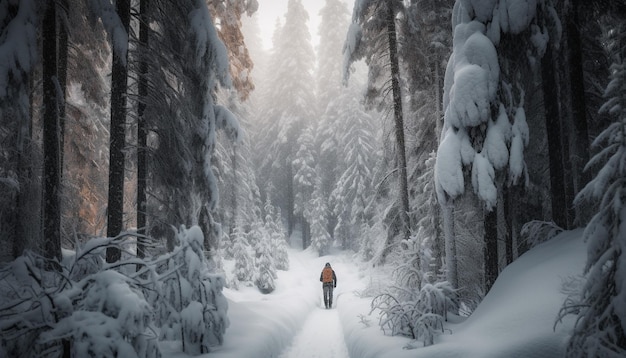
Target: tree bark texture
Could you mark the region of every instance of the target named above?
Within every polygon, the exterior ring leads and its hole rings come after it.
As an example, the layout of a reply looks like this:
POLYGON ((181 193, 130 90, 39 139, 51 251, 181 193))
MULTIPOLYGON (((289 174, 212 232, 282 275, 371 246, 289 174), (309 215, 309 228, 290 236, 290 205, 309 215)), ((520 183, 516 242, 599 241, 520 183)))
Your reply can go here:
POLYGON ((238 177, 237 154, 237 146, 233 144, 231 156, 232 171, 233 173, 233 179, 231 183, 231 211, 232 209, 231 218, 230 233, 232 234, 235 227, 238 226, 238 188, 239 186, 238 181, 238 177))
MULTIPOLYGON (((589 159, 589 142, 588 125, 586 112, 587 106, 585 93, 583 67, 581 38, 579 30, 579 22, 578 13, 580 6, 580 0, 572 0, 565 10, 566 59, 569 78, 567 82, 569 90, 568 94, 571 99, 571 113, 572 133, 570 137, 570 146, 573 186, 574 196, 590 181, 590 173, 583 170, 589 159)), ((587 222, 589 213, 583 213, 584 208, 576 208, 574 223, 583 224, 587 222)))
MULTIPOLYGON (((148 70, 148 65, 144 57, 147 52, 149 41, 149 19, 148 15, 149 7, 149 0, 141 0, 140 5, 139 44, 144 49, 140 53, 139 73, 138 84, 137 135, 138 139, 137 156, 137 232, 141 235, 137 239, 137 256, 141 258, 145 258, 145 239, 141 236, 145 235, 147 223, 146 217, 147 199, 146 195, 147 183, 147 137, 148 133, 147 128, 146 119, 144 115, 146 107, 146 101, 148 94, 148 82, 147 78, 148 70)), ((137 265, 137 269, 141 268, 137 265)))
POLYGON ((458 280, 456 240, 454 234, 454 206, 453 201, 449 203, 443 203, 441 206, 441 211, 443 219, 443 227, 445 251, 446 267, 446 274, 447 280, 453 287, 458 288, 459 283, 458 280))
POLYGON ((562 141, 562 130, 559 107, 558 103, 557 86, 555 79, 555 72, 552 46, 548 44, 545 54, 542 59, 541 67, 542 71, 542 82, 544 99, 545 117, 547 133, 549 154, 552 215, 553 221, 559 226, 563 228, 567 228, 567 214, 568 206, 566 200, 564 171, 562 141))
POLYGON ((387 23, 389 50, 389 56, 391 68, 391 81, 393 97, 395 132, 397 148, 397 161, 399 169, 399 199, 401 206, 400 214, 403 227, 401 231, 405 239, 409 239, 410 234, 409 207, 409 201, 407 177, 404 125, 402 109, 402 101, 399 82, 400 73, 398 60, 396 31, 395 18, 395 13, 391 4, 388 4, 387 23))
MULTIPOLYGON (((125 156, 124 158, 126 114, 127 68, 124 58, 127 58, 127 54, 120 54, 113 45, 113 56, 111 90, 111 112, 110 135, 109 178, 109 183, 107 221, 107 237, 117 237, 123 229, 124 170, 125 156)), ((130 18, 130 0, 117 0, 116 5, 116 10, 128 34, 130 18)), ((107 262, 114 262, 119 260, 122 252, 116 248, 108 248, 106 254, 107 262)))
POLYGON ((489 211, 485 210, 484 219, 484 233, 485 237, 484 254, 484 270, 485 292, 489 292, 494 283, 497 278, 499 270, 498 267, 498 234, 497 226, 498 222, 497 217, 497 211, 493 210, 489 211))
POLYGON ((58 76, 59 87, 62 92, 62 98, 58 99, 59 107, 59 118, 60 146, 59 144, 60 152, 59 158, 60 162, 60 178, 63 178, 64 163, 65 141, 66 104, 67 71, 68 65, 68 34, 67 23, 61 20, 67 17, 68 7, 69 5, 67 0, 61 0, 59 3, 59 7, 65 12, 65 16, 62 16, 57 10, 57 14, 58 39, 57 57, 58 61, 57 65, 58 71, 57 78, 58 76))
POLYGON ((288 237, 291 237, 295 225, 294 204, 295 197, 294 190, 294 185, 293 180, 294 182, 293 168, 291 162, 289 161, 286 166, 287 172, 287 205, 287 219, 288 233, 288 237))
POLYGON ((43 103, 44 107, 43 122, 43 143, 44 161, 43 184, 43 221, 44 255, 49 259, 61 260, 60 210, 60 137, 57 83, 57 53, 56 4, 54 0, 48 0, 46 6, 42 27, 42 49, 43 103))

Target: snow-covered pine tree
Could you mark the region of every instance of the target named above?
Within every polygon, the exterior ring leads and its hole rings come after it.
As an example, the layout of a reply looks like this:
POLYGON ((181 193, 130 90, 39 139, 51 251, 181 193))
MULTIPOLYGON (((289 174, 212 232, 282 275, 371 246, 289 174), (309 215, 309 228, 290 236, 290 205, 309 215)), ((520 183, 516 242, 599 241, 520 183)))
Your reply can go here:
POLYGON ((236 237, 241 235, 245 235, 245 231, 238 222, 233 225, 235 226, 230 229, 230 233, 225 240, 220 241, 220 255, 225 259, 230 260, 234 258, 234 244, 236 237))
POLYGON ((326 205, 326 201, 322 193, 321 179, 318 178, 316 187, 312 195, 312 198, 309 204, 310 208, 311 232, 311 246, 318 252, 320 256, 328 255, 330 252, 330 248, 333 240, 327 230, 327 213, 328 209, 326 205))
POLYGON ((10 4, 4 3, 5 9, 9 8, 13 11, 1 11, 0 19, 0 60, 4 65, 0 67, 0 122, 2 126, 0 137, 3 149, 0 153, 0 246, 2 253, 0 260, 7 261, 19 256, 28 244, 27 237, 39 237, 40 232, 30 232, 39 227, 39 215, 32 215, 33 212, 39 213, 40 198, 28 198, 29 194, 40 191, 34 189, 35 179, 31 173, 35 172, 34 153, 34 145, 31 141, 30 135, 32 124, 30 116, 31 105, 29 99, 31 74, 39 60, 37 55, 39 18, 40 5, 35 0, 24 0, 10 4))
POLYGON ((611 70, 610 81, 605 90, 606 103, 600 109, 615 119, 594 141, 594 146, 604 146, 588 163, 586 170, 604 162, 604 166, 576 197, 576 204, 581 204, 589 200, 600 200, 599 209, 585 229, 583 236, 587 243, 587 262, 585 266, 586 279, 581 295, 582 300, 577 322, 567 350, 567 357, 618 357, 626 355, 626 313, 623 306, 626 301, 626 257, 626 63, 626 42, 625 27, 623 22, 612 32, 617 35, 612 40, 615 55, 611 70))
POLYGON ((261 201, 259 189, 256 182, 250 137, 246 134, 250 132, 250 126, 251 108, 248 103, 241 101, 233 90, 219 90, 218 95, 218 102, 229 109, 239 120, 241 129, 236 138, 220 133, 217 138, 217 142, 213 164, 217 179, 220 196, 221 220, 224 225, 229 228, 230 234, 238 223, 249 223, 261 220, 261 201))
POLYGON ((252 255, 252 249, 246 238, 245 234, 239 226, 237 226, 231 235, 232 246, 232 256, 235 262, 234 273, 236 279, 240 282, 244 283, 251 282, 255 275, 254 257, 252 255))
POLYGON ((288 246, 286 233, 283 226, 281 217, 280 208, 276 208, 272 205, 271 198, 267 197, 264 207, 265 215, 264 223, 262 229, 265 235, 269 236, 273 246, 272 254, 275 263, 276 269, 283 270, 289 270, 289 259, 287 250, 288 246))
POLYGON ((301 219, 302 227, 302 241, 303 249, 306 249, 310 243, 310 225, 312 221, 312 211, 310 207, 313 193, 317 179, 316 162, 317 154, 314 145, 315 129, 312 124, 307 124, 297 141, 298 149, 293 160, 292 164, 294 171, 294 184, 295 198, 294 205, 294 214, 298 215, 301 219))
POLYGON ((230 87, 229 68, 227 50, 219 38, 205 0, 187 0, 178 2, 156 1, 152 4, 152 35, 148 50, 151 54, 148 75, 152 87, 159 89, 150 94, 145 114, 154 135, 149 142, 148 170, 153 173, 148 184, 151 195, 148 200, 149 234, 156 237, 167 237, 170 250, 174 245, 174 236, 170 225, 176 227, 181 224, 198 224, 203 226, 208 245, 217 245, 219 230, 211 215, 218 202, 217 185, 211 162, 214 153, 216 133, 220 128, 231 134, 239 132, 237 120, 228 109, 215 103, 214 96, 218 86, 230 87), (177 78, 176 86, 171 85, 171 78, 177 78))
POLYGON ((433 169, 427 163, 434 164, 434 158, 443 121, 442 98, 443 77, 446 60, 450 55, 452 39, 452 30, 450 24, 450 15, 455 0, 414 0, 407 4, 406 14, 399 22, 401 32, 404 39, 398 53, 402 60, 400 64, 405 78, 408 91, 411 95, 407 99, 407 138, 411 138, 407 143, 407 159, 410 202, 410 220, 415 227, 412 234, 420 236, 419 232, 429 231, 429 235, 434 234, 436 238, 431 244, 438 244, 439 248, 434 253, 437 257, 436 261, 440 267, 444 251, 443 242, 437 242, 442 238, 440 220, 441 214, 439 205, 435 205, 428 210, 423 210, 427 202, 433 203, 425 198, 437 198, 434 192, 433 169), (427 221, 430 226, 427 230, 425 224, 427 221))
POLYGON ((274 281, 277 279, 276 268, 272 254, 273 247, 271 238, 266 235, 260 239, 256 248, 256 257, 255 265, 257 273, 257 277, 255 279, 255 284, 262 293, 267 294, 273 292, 276 286, 274 281))
POLYGON ((484 215, 484 276, 485 286, 488 291, 498 275, 498 249, 497 214, 498 196, 506 182, 515 183, 525 179, 524 149, 528 142, 528 127, 524 110, 524 86, 520 79, 525 76, 523 70, 540 55, 545 42, 538 41, 532 42, 530 37, 538 35, 539 27, 530 25, 536 20, 538 2, 530 2, 516 5, 508 1, 476 2, 456 1, 452 18, 454 31, 453 48, 444 79, 444 120, 435 168, 437 194, 443 210, 444 228, 449 279, 454 284, 458 284, 456 273, 456 255, 453 251, 452 208, 455 198, 464 193, 466 180, 470 179, 474 192, 480 200, 484 215), (525 45, 529 56, 523 66, 508 66, 518 60, 518 51, 512 51, 507 45, 517 41, 525 45))
POLYGON ((393 0, 357 0, 354 5, 352 24, 350 25, 343 50, 344 56, 344 78, 346 82, 352 70, 351 65, 360 59, 364 59, 369 68, 368 85, 366 99, 380 104, 380 108, 390 115, 393 113, 393 137, 395 141, 390 149, 389 158, 386 162, 396 174, 393 178, 397 190, 393 191, 397 196, 393 205, 388 212, 387 223, 389 230, 386 240, 388 244, 381 258, 384 259, 398 243, 409 238, 411 229, 411 223, 409 217, 409 198, 407 178, 407 161, 404 129, 405 125, 400 81, 401 77, 398 52, 399 45, 396 20, 404 11, 404 5, 401 1, 393 0), (381 93, 389 93, 392 99, 392 103, 385 103, 385 96, 381 93))
POLYGON ((284 230, 282 229, 278 231, 274 231, 270 233, 272 243, 273 251, 273 256, 275 264, 276 269, 285 271, 289 269, 289 257, 288 255, 286 238, 284 230))
POLYGON ((246 233, 246 238, 248 243, 252 249, 255 257, 258 257, 258 248, 262 239, 267 235, 265 231, 263 222, 254 222, 250 224, 250 229, 246 233))
POLYGON ((342 165, 343 171, 339 173, 339 178, 332 193, 333 210, 338 220, 334 231, 335 237, 341 244, 344 249, 352 249, 357 250, 359 245, 359 231, 361 223, 370 219, 366 215, 366 209, 373 199, 373 184, 371 180, 374 166, 378 158, 378 152, 375 146, 378 131, 373 116, 365 110, 357 97, 354 86, 352 89, 346 89, 340 97, 342 105, 339 116, 345 123, 344 131, 336 138, 341 145, 338 149, 339 157, 344 158, 342 165))

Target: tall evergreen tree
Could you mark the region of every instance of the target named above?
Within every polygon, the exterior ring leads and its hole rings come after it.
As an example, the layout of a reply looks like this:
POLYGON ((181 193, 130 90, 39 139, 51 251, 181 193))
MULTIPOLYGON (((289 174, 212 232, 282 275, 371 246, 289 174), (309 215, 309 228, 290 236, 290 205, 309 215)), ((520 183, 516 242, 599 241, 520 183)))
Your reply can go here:
POLYGON ((500 16, 496 10, 498 6, 508 6, 508 3, 498 3, 488 6, 457 1, 454 8, 453 23, 454 30, 453 51, 446 71, 444 93, 445 120, 435 168, 439 201, 444 205, 444 218, 446 222, 446 236, 450 235, 451 216, 446 208, 455 197, 463 193, 465 189, 464 169, 471 180, 472 188, 483 205, 484 215, 484 274, 485 286, 488 291, 498 275, 498 224, 497 215, 498 193, 506 182, 516 183, 525 178, 524 148, 528 143, 528 129, 524 108, 525 88, 519 80, 527 73, 517 60, 517 51, 510 51, 510 44, 521 40, 529 54, 529 61, 541 55, 542 48, 535 43, 531 44, 531 23, 536 20, 537 4, 531 4, 518 8, 513 16, 500 16), (513 84, 519 89, 513 92, 513 84))
POLYGON ((396 164, 395 168, 397 180, 397 210, 391 210, 394 222, 389 224, 390 230, 387 239, 386 254, 393 246, 398 237, 405 240, 410 236, 409 204, 403 110, 402 105, 402 96, 400 90, 400 71, 398 55, 398 43, 396 25, 396 19, 399 13, 404 12, 404 5, 399 1, 391 1, 361 0, 355 2, 352 24, 349 29, 344 50, 345 59, 344 76, 349 77, 351 63, 364 57, 370 69, 368 89, 368 97, 378 97, 381 91, 391 93, 393 100, 390 106, 393 110, 394 124, 395 154, 392 161, 396 164), (383 73, 389 76, 390 80, 384 80, 385 85, 381 87, 376 86, 375 81, 380 81, 383 73), (382 57, 381 51, 387 59, 384 64, 379 62, 382 57), (384 67, 389 67, 389 72, 382 71, 384 67), (385 42, 381 43, 383 37, 385 42))
POLYGON ((37 192, 36 187, 33 144, 31 140, 32 130, 31 83, 32 73, 39 60, 37 35, 40 23, 38 2, 30 0, 2 4, 6 10, 0 13, 0 61, 6 65, 0 67, 0 139, 3 149, 0 153, 0 243, 3 255, 0 259, 4 261, 19 256, 28 245, 27 237, 39 237, 39 208, 40 198, 29 199, 30 193, 37 192))
POLYGON ((318 185, 312 195, 312 198, 309 204, 311 213, 310 212, 311 232, 311 245, 319 254, 319 256, 323 256, 329 254, 330 248, 332 244, 332 239, 327 230, 327 217, 326 213, 328 210, 324 199, 321 192, 321 184, 318 179, 318 185))
POLYGON ((615 120, 594 140, 594 146, 605 145, 587 164, 587 168, 605 162, 597 174, 577 196, 577 204, 582 204, 591 200, 600 200, 599 209, 586 228, 583 235, 587 243, 587 262, 585 266, 586 280, 581 292, 582 306, 578 313, 579 317, 568 347, 568 356, 575 357, 599 356, 604 357, 618 357, 626 354, 626 315, 623 309, 623 303, 626 296, 626 290, 623 284, 626 279, 625 255, 626 251, 626 206, 624 202, 626 195, 626 45, 625 26, 623 22, 615 27, 614 48, 614 62, 611 67, 610 81, 605 92, 606 102, 600 110, 611 115, 615 120))
POLYGON ((294 177, 295 202, 294 213, 301 217, 303 250, 310 244, 310 232, 309 228, 312 221, 312 212, 310 207, 313 193, 317 179, 316 160, 318 156, 314 147, 314 128, 310 123, 303 131, 297 141, 298 149, 292 164, 295 172, 294 177))
MULTIPOLYGON (((442 95, 445 60, 450 54, 452 33, 449 22, 454 0, 413 0, 407 5, 406 14, 400 23, 400 31, 404 40, 400 49, 402 74, 405 74, 408 93, 413 94, 407 97, 407 139, 407 157, 410 203, 410 218, 415 236, 424 233, 417 240, 426 240, 435 247, 433 261, 436 266, 441 265, 444 252, 442 228, 440 224, 441 210, 438 205, 424 211, 424 206, 432 203, 431 199, 436 197, 432 183, 434 171, 428 165, 434 163, 433 155, 437 148, 443 122, 442 95), (427 230, 424 225, 425 221, 431 225, 427 230)), ((440 267, 433 270, 439 271, 440 267)))
MULTIPOLYGON (((144 57, 149 46, 149 24, 150 18, 149 14, 150 4, 150 0, 141 0, 139 12, 139 47, 142 49, 139 55, 138 76, 137 132, 137 195, 136 199, 137 211, 137 230, 139 235, 145 235, 147 222, 146 217, 147 193, 147 179, 148 175, 147 168, 148 133, 147 122, 145 116, 146 103, 148 94, 148 66, 147 59, 144 57)), ((146 256, 146 252, 145 239, 140 236, 137 240, 137 256, 141 258, 146 256)), ((137 265, 137 269, 141 268, 137 265)))
POLYGON ((174 234, 170 229, 172 225, 200 225, 205 235, 205 247, 216 249, 221 231, 212 214, 218 201, 217 183, 212 166, 217 130, 224 129, 233 139, 237 136, 239 129, 237 120, 227 108, 216 104, 214 96, 218 85, 229 87, 230 82, 227 52, 215 29, 206 3, 199 0, 181 2, 157 1, 153 4, 151 22, 156 25, 152 28, 148 51, 150 60, 148 72, 149 87, 163 89, 159 91, 151 91, 148 97, 145 116, 150 119, 148 125, 152 134, 149 143, 148 169, 150 173, 148 211, 149 218, 148 231, 152 236, 168 238, 169 249, 173 247, 174 234), (171 78, 176 78, 176 86, 171 85, 171 78), (190 36, 194 41, 186 40, 190 36))
POLYGON ((60 150, 59 104, 61 100, 58 95, 57 84, 57 8, 55 0, 48 0, 45 6, 42 28, 43 39, 42 62, 44 116, 43 121, 44 144, 43 201, 43 219, 44 253, 47 258, 61 260, 61 225, 60 198, 61 192, 60 179, 61 175, 60 150))
MULTIPOLYGON (((107 223, 107 237, 114 237, 120 234, 123 229, 124 211, 124 179, 125 161, 126 109, 126 103, 128 75, 127 62, 128 56, 127 45, 120 49, 116 46, 113 47, 113 58, 111 84, 111 111, 109 161, 109 173, 107 223)), ((128 34, 130 23, 130 0, 118 0, 116 4, 116 11, 121 21, 124 31, 128 34)), ((117 248, 109 247, 107 251, 107 262, 114 262, 119 260, 122 252, 117 248)), ((129 44, 127 35, 124 43, 129 44)))
POLYGON ((374 166, 378 159, 378 150, 375 146, 378 132, 374 116, 366 112, 354 91, 347 90, 340 96, 342 108, 338 116, 343 119, 345 127, 343 132, 338 135, 338 157, 344 158, 342 168, 332 194, 333 211, 339 220, 334 230, 336 239, 340 241, 344 249, 358 249, 358 241, 361 222, 370 220, 365 211, 373 199, 374 190, 372 181, 374 166))

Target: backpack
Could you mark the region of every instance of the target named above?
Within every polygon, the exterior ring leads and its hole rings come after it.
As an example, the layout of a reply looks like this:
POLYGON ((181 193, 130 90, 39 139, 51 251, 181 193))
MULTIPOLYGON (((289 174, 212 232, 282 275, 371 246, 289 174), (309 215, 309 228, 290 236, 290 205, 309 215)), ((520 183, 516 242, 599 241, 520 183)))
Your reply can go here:
POLYGON ((333 272, 332 268, 328 267, 325 267, 322 272, 322 282, 325 283, 329 283, 333 282, 333 272))

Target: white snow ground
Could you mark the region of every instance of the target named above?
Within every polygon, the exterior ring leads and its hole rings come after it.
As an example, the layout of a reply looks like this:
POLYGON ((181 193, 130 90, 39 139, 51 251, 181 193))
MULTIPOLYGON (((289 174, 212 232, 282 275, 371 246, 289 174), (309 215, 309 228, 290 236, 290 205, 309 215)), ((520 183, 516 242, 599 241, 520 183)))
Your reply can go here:
MULTIPOLYGON (((491 291, 469 319, 459 323, 449 323, 435 345, 423 348, 421 343, 406 338, 385 336, 379 328, 376 314, 368 315, 371 298, 358 296, 372 279, 372 272, 357 266, 344 252, 320 258, 308 251, 290 250, 291 265, 290 272, 278 271, 277 290, 269 295, 262 295, 255 288, 245 287, 237 291, 226 289, 225 294, 229 300, 229 315, 231 324, 226 333, 223 346, 215 348, 206 358, 289 357, 357 357, 361 358, 398 357, 474 357, 478 358, 503 357, 563 357, 568 335, 575 317, 570 317, 553 330, 556 317, 565 296, 561 291, 562 281, 581 273, 586 257, 585 246, 581 238, 582 230, 564 233, 528 252, 503 271, 491 291), (330 262, 337 273, 338 280, 333 309, 324 310, 319 275, 325 262, 330 262)), ((188 356, 180 352, 180 347, 164 344, 162 348, 164 357, 182 358, 188 356)))

